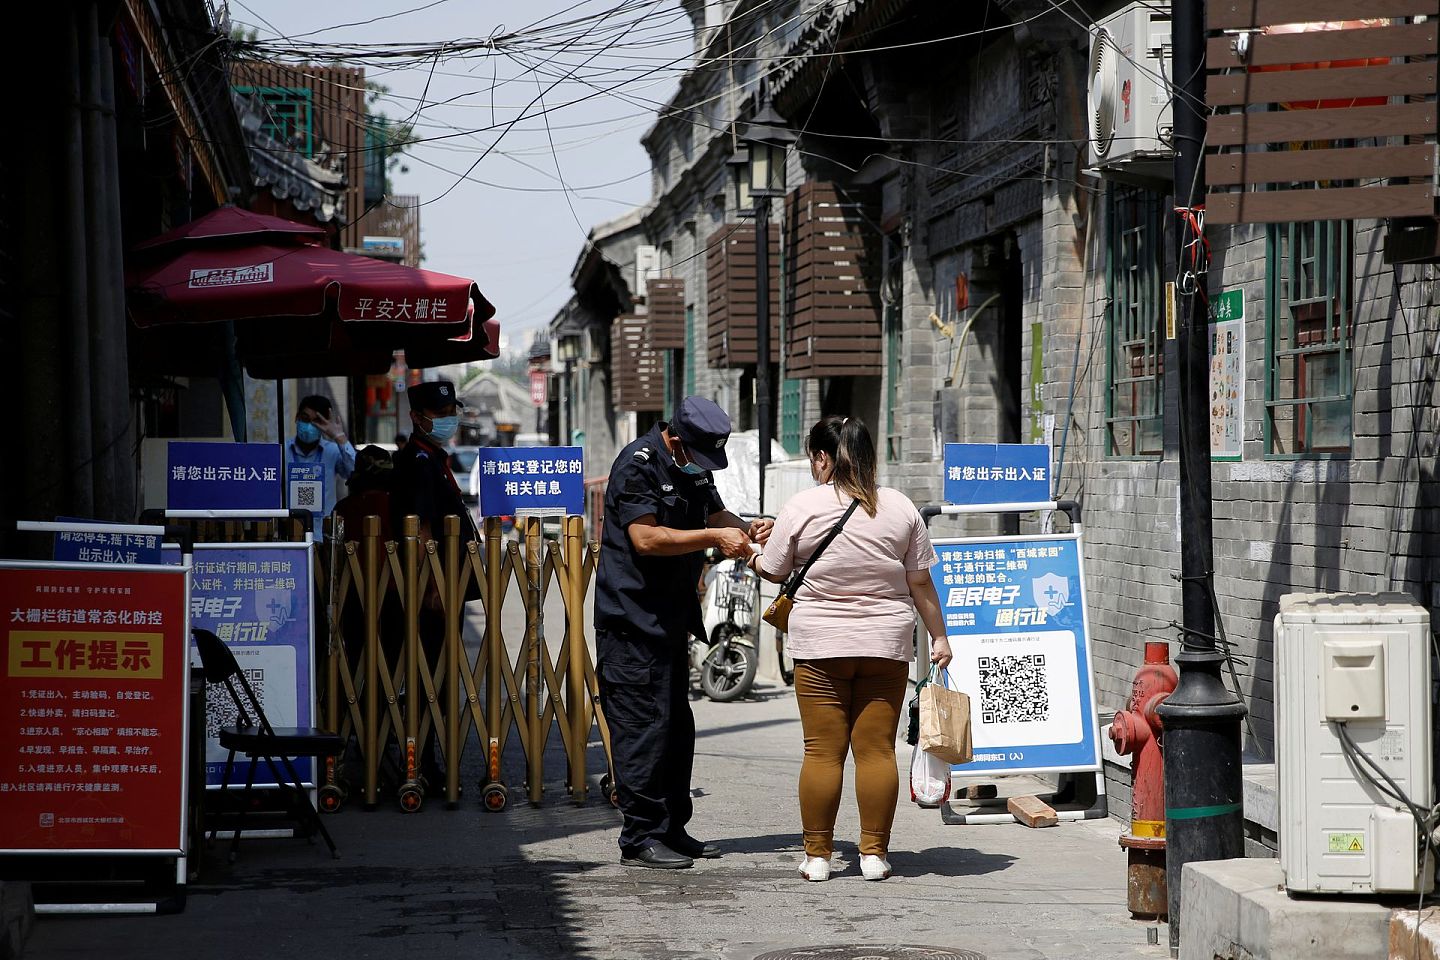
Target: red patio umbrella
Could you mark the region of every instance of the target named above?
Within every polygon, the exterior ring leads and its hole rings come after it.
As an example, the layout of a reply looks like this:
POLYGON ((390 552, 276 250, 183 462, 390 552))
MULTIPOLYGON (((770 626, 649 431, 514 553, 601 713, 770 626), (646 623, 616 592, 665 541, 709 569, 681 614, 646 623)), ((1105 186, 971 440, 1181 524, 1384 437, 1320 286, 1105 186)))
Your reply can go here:
POLYGON ((224 206, 131 250, 126 272, 127 306, 132 323, 131 354, 141 369, 174 374, 212 372, 233 353, 253 376, 268 379, 308 376, 362 375, 388 371, 395 350, 404 350, 412 365, 436 366, 498 357, 498 326, 493 319, 495 310, 471 280, 333 250, 322 245, 324 229, 224 206))
POLYGON ((318 243, 322 230, 277 218, 224 207, 134 249, 126 278, 127 306, 137 330, 234 321, 243 353, 268 356, 356 349, 363 351, 404 349, 413 344, 472 338, 472 323, 491 319, 495 311, 471 280, 332 250, 318 243))

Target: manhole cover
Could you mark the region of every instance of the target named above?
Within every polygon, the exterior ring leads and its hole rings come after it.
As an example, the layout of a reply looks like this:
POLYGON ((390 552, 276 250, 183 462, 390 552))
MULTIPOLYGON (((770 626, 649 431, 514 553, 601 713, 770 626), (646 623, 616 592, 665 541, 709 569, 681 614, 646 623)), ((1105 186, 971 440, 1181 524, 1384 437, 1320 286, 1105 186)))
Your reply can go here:
POLYGON ((799 947, 770 952, 761 955, 755 960, 987 960, 983 955, 969 951, 929 946, 883 944, 852 946, 848 945, 799 947))

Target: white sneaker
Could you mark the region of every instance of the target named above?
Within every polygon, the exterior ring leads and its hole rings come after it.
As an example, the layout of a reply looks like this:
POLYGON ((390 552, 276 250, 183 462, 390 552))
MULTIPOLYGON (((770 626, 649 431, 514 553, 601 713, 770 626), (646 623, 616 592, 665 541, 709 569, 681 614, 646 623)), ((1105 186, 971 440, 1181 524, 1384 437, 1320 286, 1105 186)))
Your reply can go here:
POLYGON ((878 881, 887 879, 891 874, 891 866, 886 858, 872 855, 862 855, 860 862, 861 871, 865 880, 878 881))
POLYGON ((808 881, 816 882, 827 881, 830 876, 830 863, 828 859, 817 857, 804 857, 799 866, 799 874, 808 881))

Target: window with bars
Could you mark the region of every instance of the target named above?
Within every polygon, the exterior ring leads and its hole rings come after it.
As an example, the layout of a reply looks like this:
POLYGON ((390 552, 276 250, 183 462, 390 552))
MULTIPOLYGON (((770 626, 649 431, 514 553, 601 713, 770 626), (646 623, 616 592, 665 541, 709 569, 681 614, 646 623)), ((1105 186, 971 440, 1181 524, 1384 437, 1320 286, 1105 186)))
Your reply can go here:
POLYGON ((1352 225, 1348 220, 1269 225, 1267 232, 1266 416, 1264 425, 1267 454, 1278 456, 1298 456, 1349 451, 1352 437, 1353 345, 1352 285, 1353 281, 1352 225))
POLYGON ((1108 335, 1107 452, 1110 456, 1159 456, 1163 451, 1164 312, 1163 195, 1140 187, 1113 186, 1110 193, 1107 252, 1110 304, 1107 317, 1108 335))
POLYGON ((258 97, 264 105, 262 129, 277 141, 293 146, 307 158, 314 157, 316 142, 312 104, 313 91, 305 88, 240 86, 235 88, 241 95, 258 97))
POLYGON ((780 418, 781 422, 780 441, 787 452, 793 455, 800 455, 803 451, 803 428, 801 418, 801 401, 804 381, 786 378, 781 381, 780 406, 780 418))

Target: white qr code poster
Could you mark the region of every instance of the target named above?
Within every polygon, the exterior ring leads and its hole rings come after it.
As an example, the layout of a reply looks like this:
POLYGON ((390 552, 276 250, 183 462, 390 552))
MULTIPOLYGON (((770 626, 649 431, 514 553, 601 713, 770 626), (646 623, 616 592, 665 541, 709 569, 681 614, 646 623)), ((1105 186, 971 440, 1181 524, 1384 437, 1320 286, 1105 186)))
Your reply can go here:
POLYGON ((1099 769, 1100 753, 1079 541, 1074 535, 934 541, 940 562, 931 568, 954 657, 948 672, 957 687, 971 697, 973 761, 953 766, 956 774, 1082 771, 1099 769))

